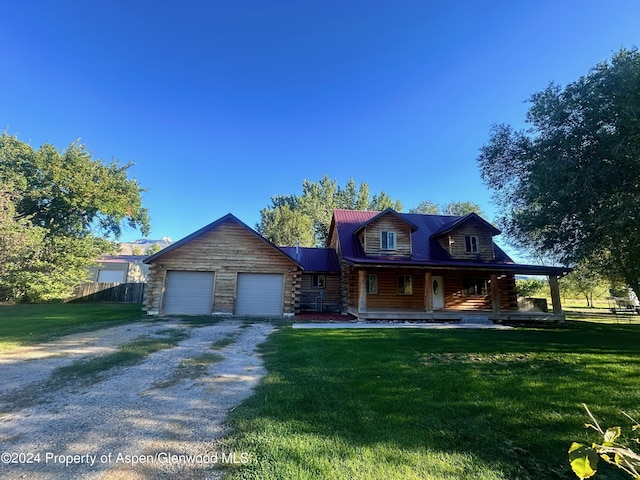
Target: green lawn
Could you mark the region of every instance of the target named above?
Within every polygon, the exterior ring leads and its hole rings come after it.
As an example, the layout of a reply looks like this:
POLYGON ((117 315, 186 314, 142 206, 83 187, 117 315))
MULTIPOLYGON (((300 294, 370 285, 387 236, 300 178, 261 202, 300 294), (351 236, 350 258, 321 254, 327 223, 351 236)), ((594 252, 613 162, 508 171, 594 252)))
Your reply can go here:
POLYGON ((0 351, 5 351, 21 346, 46 341, 67 334, 113 326, 138 320, 146 315, 139 304, 30 304, 28 305, 0 305, 0 351))
MULTIPOLYGON (((227 473, 230 479, 378 479, 382 480, 435 479, 537 480, 574 478, 569 466, 566 453, 571 442, 587 438, 583 426, 587 419, 580 402, 586 402, 603 426, 630 426, 619 410, 640 417, 640 326, 570 321, 564 327, 502 331, 468 330, 297 330, 284 328, 272 335, 262 347, 268 374, 252 398, 233 411, 230 417, 233 434, 222 447, 229 451, 249 453, 249 464, 232 466, 227 473)), ((626 478, 614 468, 602 467, 595 478, 626 478)))

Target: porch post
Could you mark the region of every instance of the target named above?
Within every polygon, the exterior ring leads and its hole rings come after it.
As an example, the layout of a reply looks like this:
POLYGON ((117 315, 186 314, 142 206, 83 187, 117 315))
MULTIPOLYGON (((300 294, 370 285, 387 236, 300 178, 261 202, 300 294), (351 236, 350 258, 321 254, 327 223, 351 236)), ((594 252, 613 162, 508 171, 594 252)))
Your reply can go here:
POLYGON ((425 311, 429 313, 433 313, 433 299, 432 274, 430 270, 425 273, 424 298, 424 303, 425 311))
POLYGON ((497 274, 492 274, 490 277, 491 290, 492 304, 492 311, 495 313, 500 313, 501 309, 500 300, 500 294, 498 282, 498 278, 497 274))
POLYGON ((366 271, 362 269, 358 271, 358 290, 359 294, 358 299, 358 313, 365 313, 367 309, 366 292, 366 280, 367 278, 366 271))
POLYGON ((549 281, 553 312, 555 314, 562 314, 562 310, 560 293, 559 288, 558 277, 554 275, 549 275, 549 281))

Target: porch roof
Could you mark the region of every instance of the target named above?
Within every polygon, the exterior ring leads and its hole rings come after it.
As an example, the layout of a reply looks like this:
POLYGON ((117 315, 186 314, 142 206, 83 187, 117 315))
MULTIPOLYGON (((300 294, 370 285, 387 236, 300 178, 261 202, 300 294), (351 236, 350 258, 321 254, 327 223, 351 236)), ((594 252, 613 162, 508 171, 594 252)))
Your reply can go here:
POLYGON ((438 269, 443 270, 476 270, 500 273, 507 273, 531 275, 552 275, 561 277, 569 273, 573 269, 565 267, 546 266, 500 262, 462 261, 449 260, 445 261, 432 260, 430 261, 424 261, 409 259, 398 260, 398 258, 370 257, 365 258, 343 257, 343 259, 347 264, 364 268, 414 268, 426 270, 438 269))

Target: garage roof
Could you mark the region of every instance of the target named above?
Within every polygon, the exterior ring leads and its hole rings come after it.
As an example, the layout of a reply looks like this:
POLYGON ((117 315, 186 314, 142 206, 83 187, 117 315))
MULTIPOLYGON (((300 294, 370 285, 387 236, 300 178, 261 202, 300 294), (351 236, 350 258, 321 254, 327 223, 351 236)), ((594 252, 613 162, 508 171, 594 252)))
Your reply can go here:
POLYGON ((149 264, 153 263, 168 253, 184 245, 194 239, 214 229, 218 226, 226 222, 234 222, 242 227, 257 238, 283 255, 300 267, 303 268, 301 262, 278 247, 240 220, 229 212, 228 214, 178 241, 171 244, 155 254, 148 257, 142 262, 149 264))

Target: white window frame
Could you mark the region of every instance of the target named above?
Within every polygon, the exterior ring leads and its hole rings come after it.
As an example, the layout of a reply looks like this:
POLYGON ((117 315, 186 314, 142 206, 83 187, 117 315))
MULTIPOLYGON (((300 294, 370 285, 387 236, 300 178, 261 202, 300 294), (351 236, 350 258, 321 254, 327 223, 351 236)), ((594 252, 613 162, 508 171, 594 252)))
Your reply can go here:
POLYGON ((466 253, 471 254, 475 254, 479 253, 479 239, 477 235, 465 235, 465 249, 466 253))
POLYGON ((396 233, 393 231, 381 231, 381 250, 387 250, 389 251, 396 250, 396 233))

